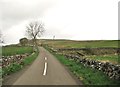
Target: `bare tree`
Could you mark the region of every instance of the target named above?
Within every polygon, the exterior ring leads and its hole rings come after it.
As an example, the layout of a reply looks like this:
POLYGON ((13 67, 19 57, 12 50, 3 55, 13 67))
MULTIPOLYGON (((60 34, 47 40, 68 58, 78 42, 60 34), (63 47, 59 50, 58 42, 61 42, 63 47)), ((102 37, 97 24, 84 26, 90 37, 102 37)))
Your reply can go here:
POLYGON ((38 38, 36 37, 41 37, 43 34, 45 30, 44 28, 44 24, 41 22, 35 21, 30 23, 28 23, 30 24, 26 26, 27 30, 26 31, 27 35, 33 40, 34 45, 37 45, 36 39, 38 38))

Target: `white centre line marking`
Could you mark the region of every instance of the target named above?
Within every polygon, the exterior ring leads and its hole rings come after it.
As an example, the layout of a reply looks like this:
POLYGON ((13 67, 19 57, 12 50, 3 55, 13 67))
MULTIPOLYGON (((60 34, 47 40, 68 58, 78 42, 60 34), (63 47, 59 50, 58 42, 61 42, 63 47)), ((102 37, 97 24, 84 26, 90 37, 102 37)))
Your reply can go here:
POLYGON ((43 74, 45 77, 47 70, 47 62, 45 62, 45 65, 43 74))
POLYGON ((47 57, 45 57, 45 60, 47 60, 47 57))

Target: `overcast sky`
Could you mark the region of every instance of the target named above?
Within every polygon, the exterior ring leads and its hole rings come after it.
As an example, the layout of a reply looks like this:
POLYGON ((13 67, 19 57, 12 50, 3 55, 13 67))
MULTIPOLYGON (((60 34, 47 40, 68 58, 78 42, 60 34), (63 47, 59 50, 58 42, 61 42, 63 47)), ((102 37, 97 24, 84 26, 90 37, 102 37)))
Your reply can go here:
POLYGON ((33 20, 39 20, 43 22, 44 22, 46 31, 45 32, 44 36, 41 37, 51 39, 55 34, 56 38, 63 39, 82 40, 117 40, 118 38, 118 1, 120 0, 0 0, 0 28, 3 34, 5 42, 8 43, 18 43, 20 38, 25 37, 25 30, 26 30, 25 26, 30 22, 33 20))

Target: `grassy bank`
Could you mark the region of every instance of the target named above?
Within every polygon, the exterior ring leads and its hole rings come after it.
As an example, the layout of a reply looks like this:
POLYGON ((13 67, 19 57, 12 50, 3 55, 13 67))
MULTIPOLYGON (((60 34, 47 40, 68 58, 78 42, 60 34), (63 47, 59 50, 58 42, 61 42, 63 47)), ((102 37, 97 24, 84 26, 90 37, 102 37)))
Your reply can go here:
MULTIPOLYGON (((120 85, 120 82, 116 80, 109 79, 103 72, 96 70, 93 69, 88 67, 83 66, 83 64, 77 63, 73 60, 69 60, 67 59, 62 55, 57 54, 53 53, 52 53, 55 57, 56 55, 56 57, 60 62, 68 67, 71 72, 73 72, 73 74, 79 78, 85 85, 92 85, 92 86, 93 87, 93 85, 116 85, 120 85)), ((48 47, 47 50, 49 50, 48 47)))

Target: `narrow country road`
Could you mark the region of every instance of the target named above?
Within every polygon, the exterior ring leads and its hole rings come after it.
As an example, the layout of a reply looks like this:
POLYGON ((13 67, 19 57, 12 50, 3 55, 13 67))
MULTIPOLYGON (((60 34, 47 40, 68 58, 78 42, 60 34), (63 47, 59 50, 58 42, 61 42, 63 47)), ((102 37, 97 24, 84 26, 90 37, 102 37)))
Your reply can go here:
POLYGON ((65 68, 54 56, 45 49, 42 47, 39 48, 40 52, 38 56, 31 66, 12 84, 15 85, 81 85, 82 83, 78 81, 68 72, 69 71, 65 69, 65 68))

